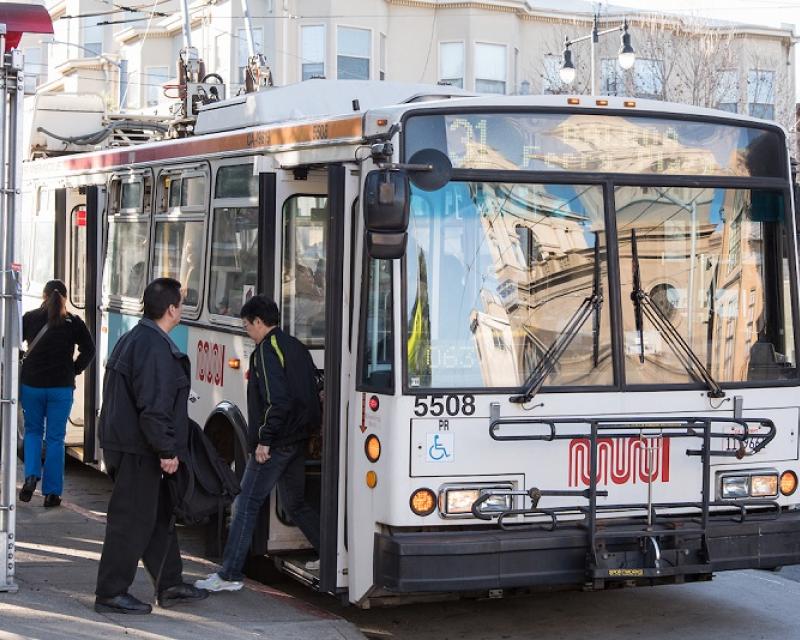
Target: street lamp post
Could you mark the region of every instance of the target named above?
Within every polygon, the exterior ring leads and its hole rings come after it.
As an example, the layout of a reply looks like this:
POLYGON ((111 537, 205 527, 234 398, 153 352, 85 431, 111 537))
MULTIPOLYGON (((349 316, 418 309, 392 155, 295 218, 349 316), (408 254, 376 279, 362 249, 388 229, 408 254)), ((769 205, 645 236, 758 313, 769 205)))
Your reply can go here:
POLYGON ((616 32, 621 32, 621 46, 618 55, 618 61, 621 68, 627 70, 633 67, 635 60, 635 52, 631 45, 631 39, 626 18, 620 26, 601 31, 597 30, 599 17, 596 13, 593 18, 593 26, 592 31, 589 35, 574 39, 565 38, 565 44, 562 56, 562 66, 559 72, 561 80, 566 84, 570 84, 574 81, 576 73, 570 48, 574 44, 586 41, 591 41, 591 87, 593 96, 599 94, 597 83, 596 64, 596 47, 600 36, 616 32))

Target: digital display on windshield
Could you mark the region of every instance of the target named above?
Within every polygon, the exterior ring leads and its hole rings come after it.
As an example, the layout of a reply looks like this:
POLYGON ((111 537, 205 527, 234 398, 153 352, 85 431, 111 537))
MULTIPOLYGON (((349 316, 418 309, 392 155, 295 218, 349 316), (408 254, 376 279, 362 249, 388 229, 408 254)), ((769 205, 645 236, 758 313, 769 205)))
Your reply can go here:
POLYGON ((447 154, 456 169, 548 171, 740 177, 786 177, 785 147, 779 134, 773 130, 698 121, 598 114, 569 114, 466 113, 455 114, 416 115, 408 118, 405 127, 405 157, 410 158, 417 150, 433 147, 447 154))

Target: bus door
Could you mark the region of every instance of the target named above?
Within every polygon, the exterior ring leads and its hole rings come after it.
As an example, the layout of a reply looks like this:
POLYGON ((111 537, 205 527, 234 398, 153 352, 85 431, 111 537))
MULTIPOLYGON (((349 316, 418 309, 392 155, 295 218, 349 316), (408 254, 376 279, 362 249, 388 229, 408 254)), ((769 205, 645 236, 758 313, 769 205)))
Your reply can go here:
MULTIPOLYGON (((98 271, 99 233, 105 199, 105 187, 88 186, 57 190, 55 195, 56 215, 56 276, 66 283, 68 290, 67 310, 85 321, 93 340, 97 343, 98 311, 98 271)), ((74 401, 67 427, 66 444, 70 453, 84 462, 91 463, 96 461, 96 444, 97 372, 95 359, 84 373, 76 378, 74 401)))
POLYGON ((311 439, 306 463, 306 500, 309 505, 320 512, 322 523, 322 573, 304 571, 304 560, 309 558, 310 546, 283 508, 277 491, 271 497, 267 551, 272 555, 284 553, 284 569, 327 591, 335 590, 338 575, 337 557, 344 559, 338 548, 343 520, 339 515, 338 469, 340 465, 339 420, 342 371, 347 371, 349 354, 342 348, 343 317, 349 279, 343 277, 344 255, 350 220, 346 219, 358 189, 358 178, 339 164, 325 168, 299 168, 292 170, 278 170, 274 175, 275 212, 273 294, 281 310, 283 330, 301 340, 310 350, 324 387, 324 412, 321 434, 311 439))

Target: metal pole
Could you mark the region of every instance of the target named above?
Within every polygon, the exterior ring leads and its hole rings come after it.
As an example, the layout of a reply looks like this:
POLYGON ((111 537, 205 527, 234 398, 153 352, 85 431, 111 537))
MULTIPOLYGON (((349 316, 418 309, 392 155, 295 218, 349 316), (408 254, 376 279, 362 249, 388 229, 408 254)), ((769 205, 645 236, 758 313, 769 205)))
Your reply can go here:
POLYGON ((0 372, 0 427, 2 431, 2 450, 0 456, 0 551, 0 591, 18 591, 15 581, 15 529, 17 408, 16 399, 18 346, 16 325, 18 321, 16 302, 17 291, 11 272, 13 253, 15 214, 18 186, 16 182, 19 176, 18 141, 22 87, 22 54, 18 50, 5 55, 5 25, 0 25, 0 53, 3 57, 0 72, 0 132, 0 232, 0 279, 2 290, 0 300, 0 338, 2 342, 2 358, 0 372))
POLYGON ((241 0, 241 3, 244 17, 246 37, 248 49, 248 58, 252 58, 256 55, 255 47, 252 23, 251 18, 249 13, 248 0, 241 0))
POLYGON ((183 22, 183 38, 184 48, 188 48, 192 46, 191 37, 191 27, 190 22, 188 0, 181 0, 181 10, 183 22))
POLYGON ((696 234, 697 212, 696 202, 693 199, 690 210, 691 217, 690 240, 690 264, 688 290, 687 312, 688 318, 687 337, 687 341, 691 348, 694 349, 693 339, 695 295, 695 280, 697 243, 696 234))
POLYGON ((593 20, 593 25, 591 43, 591 58, 590 62, 591 66, 591 72, 590 76, 591 80, 591 94, 595 96, 599 95, 597 84, 596 63, 596 48, 599 41, 598 24, 598 15, 595 13, 593 20))

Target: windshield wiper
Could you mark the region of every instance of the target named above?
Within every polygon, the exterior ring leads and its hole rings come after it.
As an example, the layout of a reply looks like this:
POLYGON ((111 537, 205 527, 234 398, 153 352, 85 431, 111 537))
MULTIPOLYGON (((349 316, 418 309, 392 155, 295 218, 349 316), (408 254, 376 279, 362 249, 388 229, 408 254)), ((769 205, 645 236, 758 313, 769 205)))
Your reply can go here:
POLYGON ((725 393, 714 379, 710 372, 659 306, 653 303, 649 295, 642 289, 636 233, 632 228, 631 233, 631 247, 633 278, 631 297, 634 306, 635 326, 639 340, 639 360, 643 364, 645 350, 643 324, 644 316, 654 326, 681 363, 691 375, 702 380, 708 389, 708 396, 712 398, 725 398, 725 393))
POLYGON ((554 370, 561 357, 577 335, 590 316, 594 313, 593 332, 593 366, 597 366, 599 359, 599 346, 600 316, 603 300, 602 282, 600 273, 599 242, 598 232, 595 232, 593 281, 591 294, 585 298, 567 322, 565 326, 545 352, 523 386, 524 393, 509 397, 510 402, 523 404, 528 402, 539 392, 545 380, 554 370))

